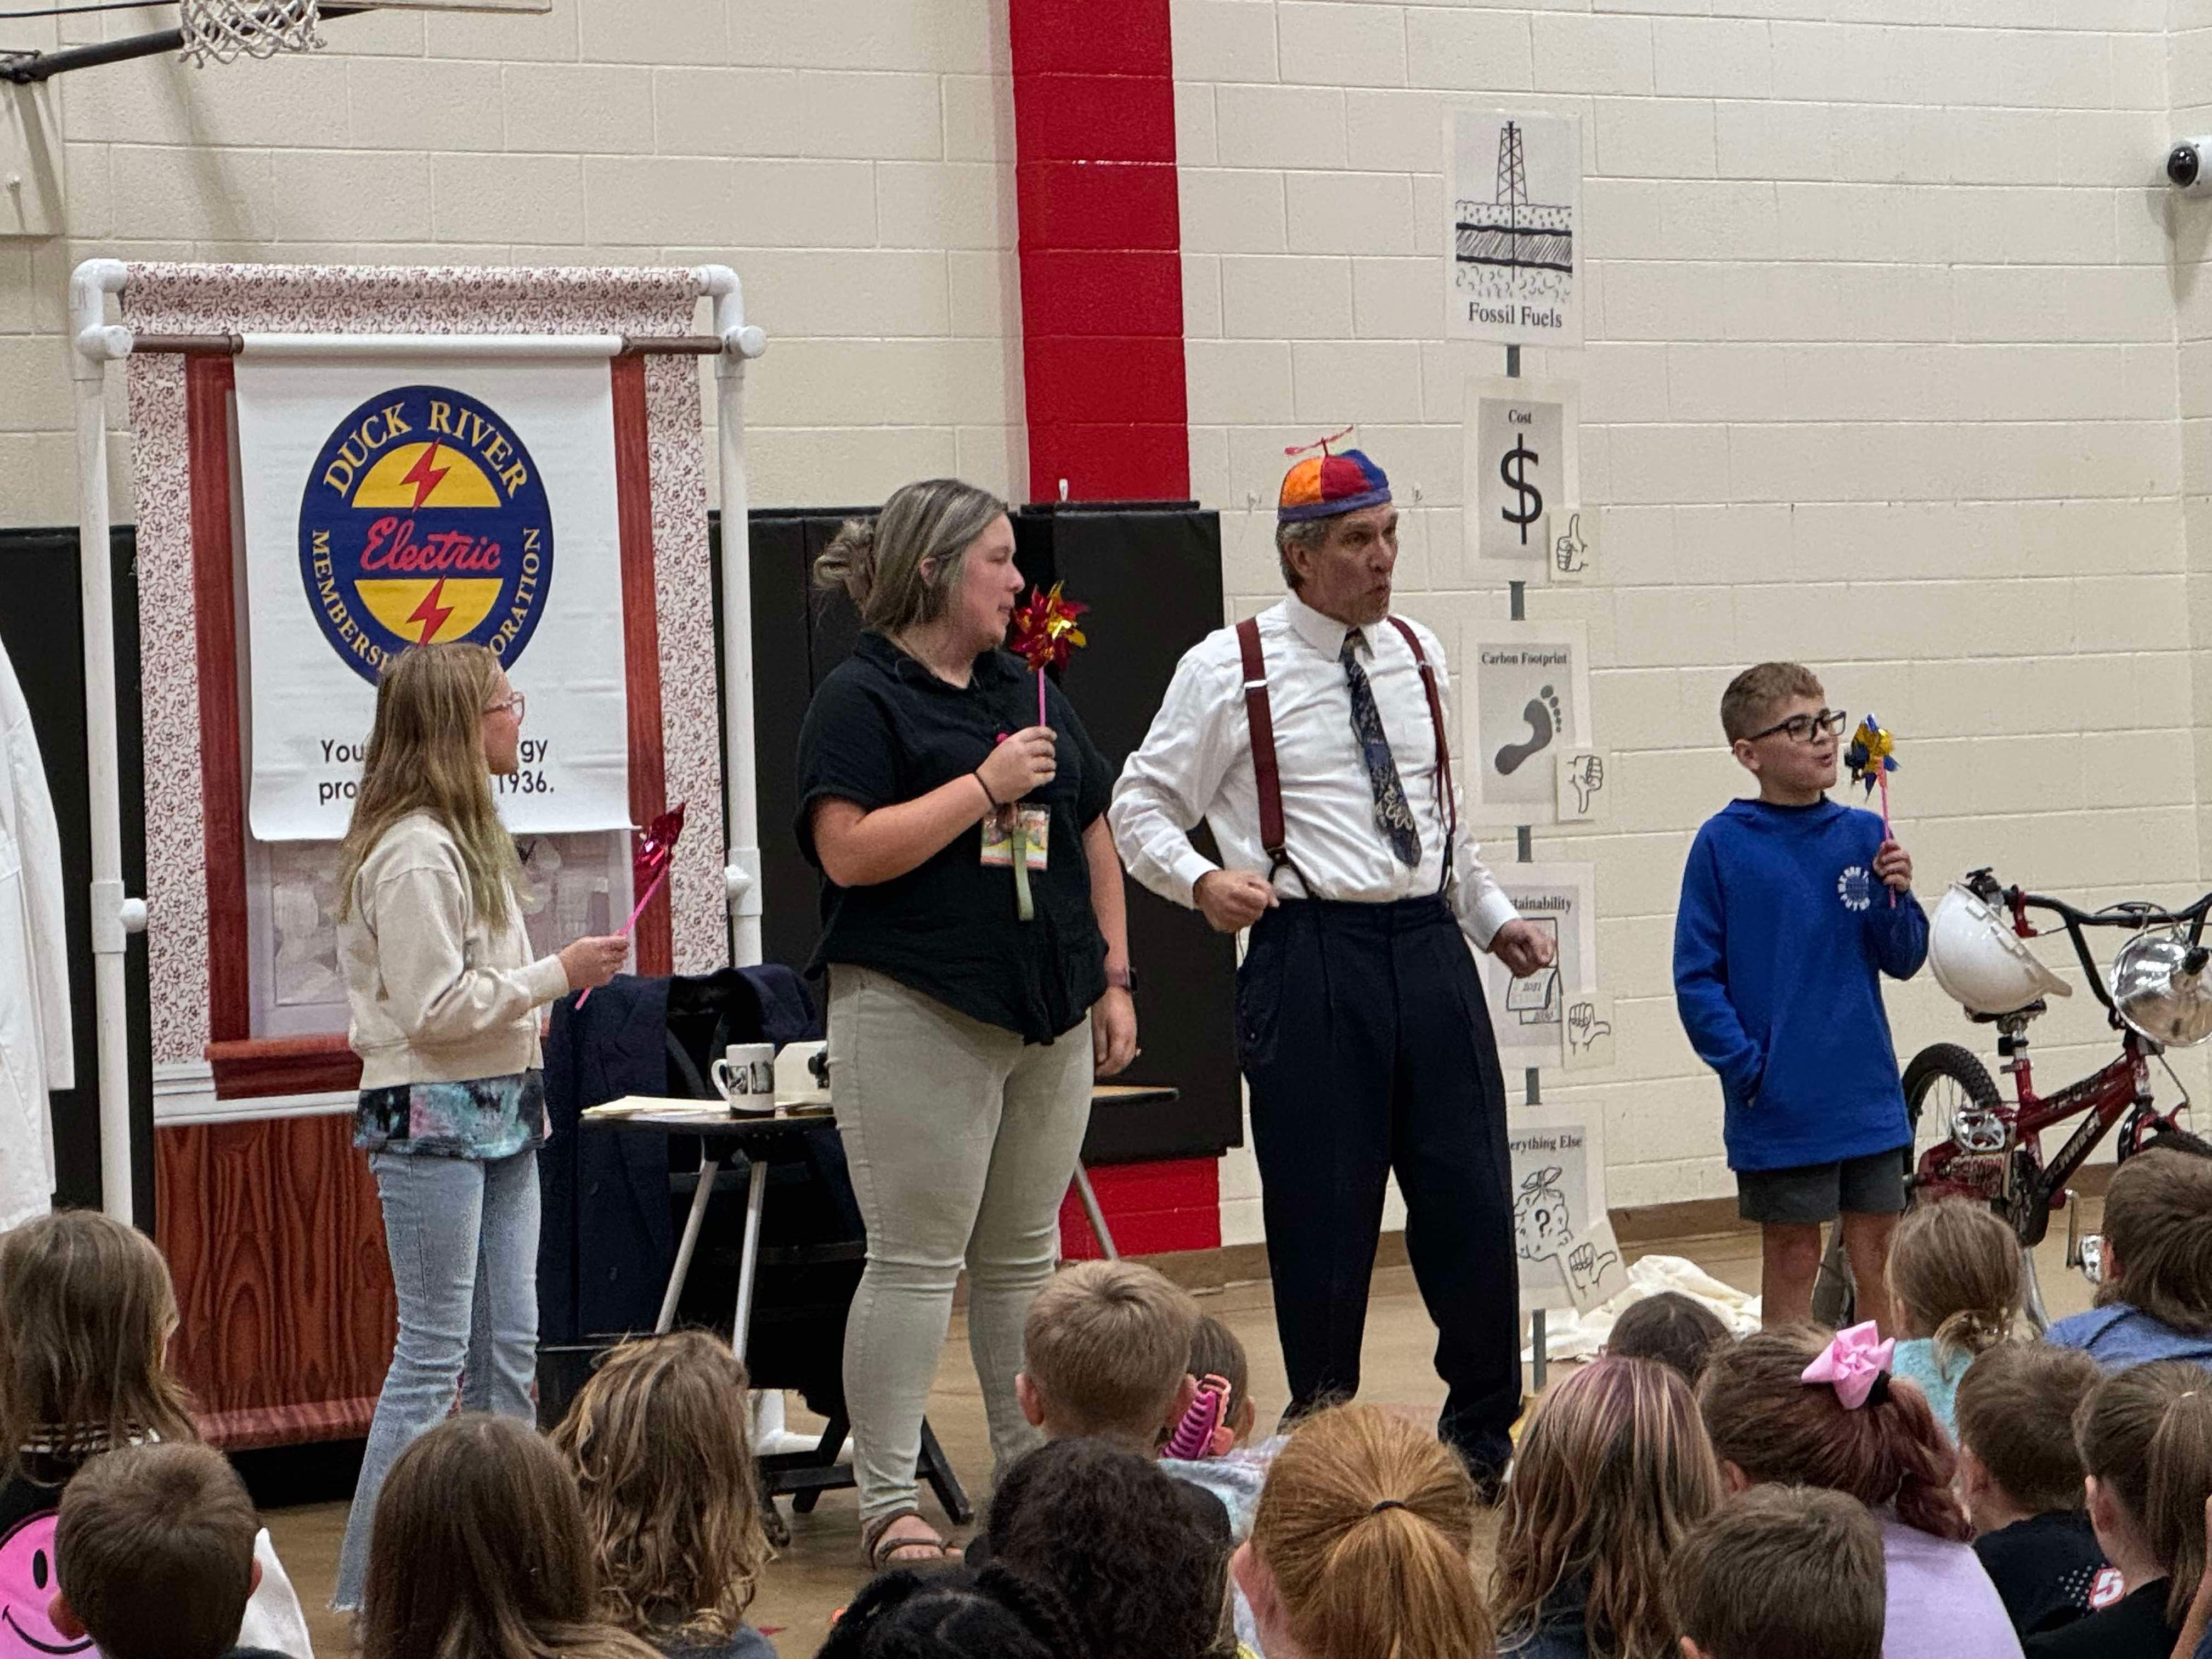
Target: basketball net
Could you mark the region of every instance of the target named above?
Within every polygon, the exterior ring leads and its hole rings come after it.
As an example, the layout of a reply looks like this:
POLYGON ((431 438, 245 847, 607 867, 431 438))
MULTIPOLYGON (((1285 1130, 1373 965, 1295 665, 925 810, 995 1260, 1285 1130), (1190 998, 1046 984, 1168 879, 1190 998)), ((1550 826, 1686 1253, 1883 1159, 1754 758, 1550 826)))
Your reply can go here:
POLYGON ((179 0, 179 25, 184 40, 183 55, 203 67, 210 61, 228 64, 242 56, 264 59, 280 52, 304 52, 320 48, 324 42, 317 32, 319 0, 179 0))

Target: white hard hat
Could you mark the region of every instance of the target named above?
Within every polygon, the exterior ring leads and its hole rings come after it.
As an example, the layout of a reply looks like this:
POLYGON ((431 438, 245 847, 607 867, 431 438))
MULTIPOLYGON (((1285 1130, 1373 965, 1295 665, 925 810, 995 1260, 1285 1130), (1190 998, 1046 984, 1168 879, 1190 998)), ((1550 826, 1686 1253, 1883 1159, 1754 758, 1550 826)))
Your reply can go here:
POLYGON ((1964 884, 1953 884, 1938 903, 1929 927, 1928 962, 1943 991, 1972 1012, 1990 1015, 2008 1014, 2045 995, 2070 996, 2071 987, 2045 966, 2001 916, 1964 884))

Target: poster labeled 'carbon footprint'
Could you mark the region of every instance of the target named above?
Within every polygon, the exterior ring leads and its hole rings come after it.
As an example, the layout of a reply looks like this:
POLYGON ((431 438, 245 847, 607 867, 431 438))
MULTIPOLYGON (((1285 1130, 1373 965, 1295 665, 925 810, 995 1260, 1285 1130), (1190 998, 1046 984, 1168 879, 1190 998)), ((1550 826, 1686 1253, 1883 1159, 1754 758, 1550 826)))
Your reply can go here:
POLYGON ((1557 756, 1567 748, 1592 745, 1587 634, 1582 623, 1513 623, 1485 621, 1468 624, 1459 659, 1469 689, 1470 815, 1482 825, 1549 824, 1557 822, 1557 756))

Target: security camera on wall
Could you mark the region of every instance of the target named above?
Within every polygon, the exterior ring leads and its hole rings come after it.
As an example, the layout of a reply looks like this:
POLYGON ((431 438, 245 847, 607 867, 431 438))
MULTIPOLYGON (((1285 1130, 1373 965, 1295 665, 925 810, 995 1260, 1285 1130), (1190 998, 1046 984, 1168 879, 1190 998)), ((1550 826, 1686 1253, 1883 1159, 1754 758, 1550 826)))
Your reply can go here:
POLYGON ((2170 184, 2185 193, 2193 196, 2212 195, 2212 136, 2180 137, 2173 141, 2166 157, 2165 173, 2170 184))

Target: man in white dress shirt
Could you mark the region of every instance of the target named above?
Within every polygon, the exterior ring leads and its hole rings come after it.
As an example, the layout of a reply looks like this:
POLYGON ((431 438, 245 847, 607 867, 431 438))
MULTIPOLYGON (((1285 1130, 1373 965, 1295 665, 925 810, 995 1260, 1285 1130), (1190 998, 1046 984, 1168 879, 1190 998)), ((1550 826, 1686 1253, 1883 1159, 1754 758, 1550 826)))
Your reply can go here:
POLYGON ((1218 931, 1252 929, 1237 981, 1237 1046, 1249 1093, 1276 1313, 1296 1415, 1357 1393, 1370 1279, 1390 1170, 1407 1205, 1407 1249, 1438 1339, 1435 1364, 1449 1392, 1438 1429, 1485 1483, 1504 1470, 1522 1389, 1504 1082, 1468 940, 1522 976, 1549 964, 1550 942, 1518 915, 1456 826, 1457 795, 1450 779, 1444 653, 1429 630, 1389 613, 1398 519, 1383 473, 1357 450, 1326 453, 1292 466, 1281 488, 1276 543, 1289 595, 1253 621, 1212 634, 1183 657, 1144 744, 1126 762, 1109 817, 1129 872, 1156 893, 1200 910, 1218 931), (1223 855, 1218 867, 1188 838, 1203 817, 1223 855))

